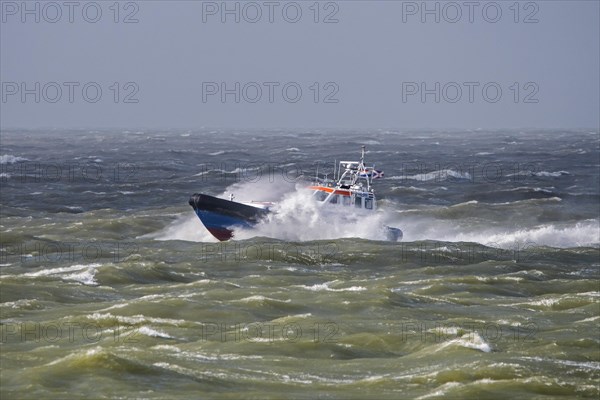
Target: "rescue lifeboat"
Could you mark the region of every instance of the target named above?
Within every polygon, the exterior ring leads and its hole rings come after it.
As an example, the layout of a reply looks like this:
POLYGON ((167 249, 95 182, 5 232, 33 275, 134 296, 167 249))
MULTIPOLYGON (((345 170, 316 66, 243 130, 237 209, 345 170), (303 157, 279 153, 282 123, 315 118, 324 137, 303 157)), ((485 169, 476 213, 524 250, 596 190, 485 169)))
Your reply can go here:
MULTIPOLYGON (((330 181, 327 177, 319 178, 318 173, 313 184, 308 187, 313 193, 314 198, 321 207, 326 207, 330 210, 344 211, 347 215, 349 210, 356 217, 374 212, 377 208, 376 196, 372 184, 373 180, 383 177, 383 172, 371 167, 366 167, 364 163, 365 146, 362 146, 361 161, 340 161, 338 166, 334 173, 334 179, 330 181)), ((221 241, 230 240, 234 235, 236 228, 249 228, 260 222, 275 207, 275 203, 267 202, 236 202, 231 194, 229 200, 204 194, 195 193, 191 196, 189 203, 203 224, 214 237, 221 241)), ((395 241, 401 240, 403 235, 401 229, 388 226, 384 226, 386 236, 388 240, 395 241)))

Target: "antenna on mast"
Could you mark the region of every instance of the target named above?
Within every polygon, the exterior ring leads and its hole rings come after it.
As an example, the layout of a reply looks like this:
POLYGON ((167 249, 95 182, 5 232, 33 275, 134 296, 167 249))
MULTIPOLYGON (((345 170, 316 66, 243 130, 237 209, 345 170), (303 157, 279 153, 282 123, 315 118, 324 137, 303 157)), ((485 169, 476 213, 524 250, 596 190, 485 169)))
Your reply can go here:
POLYGON ((338 167, 337 166, 337 159, 334 159, 334 167, 333 165, 334 169, 334 182, 337 178, 335 177, 339 174, 336 173, 338 167))

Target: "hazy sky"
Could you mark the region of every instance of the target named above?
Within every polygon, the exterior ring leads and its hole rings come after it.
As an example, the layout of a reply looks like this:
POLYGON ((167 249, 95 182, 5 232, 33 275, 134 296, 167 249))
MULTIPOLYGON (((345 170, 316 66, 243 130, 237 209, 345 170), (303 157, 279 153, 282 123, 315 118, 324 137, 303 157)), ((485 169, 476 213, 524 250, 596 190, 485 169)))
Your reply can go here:
POLYGON ((253 128, 375 128, 379 127, 436 128, 598 127, 600 106, 599 53, 600 1, 471 2, 341 1, 253 2, 151 1, 113 2, 28 2, 1 1, 0 78, 2 85, 0 127, 111 128, 189 128, 212 127, 253 128))

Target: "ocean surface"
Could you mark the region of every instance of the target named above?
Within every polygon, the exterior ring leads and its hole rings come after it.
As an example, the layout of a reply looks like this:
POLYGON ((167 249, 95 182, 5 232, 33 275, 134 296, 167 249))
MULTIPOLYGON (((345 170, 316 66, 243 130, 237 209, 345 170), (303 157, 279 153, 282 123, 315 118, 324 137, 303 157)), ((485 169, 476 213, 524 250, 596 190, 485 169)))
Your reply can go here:
POLYGON ((3 130, 0 145, 1 222, 0 249, 0 398, 7 399, 126 398, 155 399, 217 398, 386 399, 417 398, 598 398, 600 394, 600 243, 599 132, 594 130, 405 131, 397 130, 326 131, 310 130, 230 131, 204 129, 189 131, 113 131, 3 130), (361 145, 367 145, 366 161, 386 174, 373 183, 379 200, 378 213, 359 222, 322 213, 302 189, 319 172, 333 177, 334 161, 359 159, 361 145), (218 243, 204 228, 187 202, 194 192, 223 196, 233 193, 237 200, 278 200, 278 212, 252 231, 239 231, 234 241, 218 243), (403 242, 385 242, 381 226, 397 226, 405 232, 403 242))

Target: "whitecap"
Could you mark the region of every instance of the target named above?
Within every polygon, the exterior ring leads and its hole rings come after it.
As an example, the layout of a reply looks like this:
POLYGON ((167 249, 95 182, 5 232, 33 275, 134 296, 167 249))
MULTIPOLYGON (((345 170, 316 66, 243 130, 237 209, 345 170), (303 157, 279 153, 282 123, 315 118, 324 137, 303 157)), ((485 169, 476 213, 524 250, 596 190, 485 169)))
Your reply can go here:
POLYGON ((492 351, 491 347, 476 331, 471 333, 465 334, 459 338, 453 339, 442 344, 436 351, 441 350, 449 346, 458 346, 477 350, 488 353, 492 351))
POLYGON ((89 286, 97 286, 98 284, 95 279, 95 275, 97 271, 95 268, 88 268, 88 269, 76 273, 70 274, 63 276, 63 279, 76 281, 89 286))
POLYGON ((187 322, 184 320, 179 320, 163 318, 145 317, 147 316, 142 315, 124 316, 114 315, 110 313, 101 314, 96 312, 86 316, 87 318, 95 320, 99 320, 114 319, 121 323, 125 323, 133 325, 150 322, 150 323, 172 325, 179 326, 187 322))
POLYGON ((20 157, 7 154, 0 156, 0 164, 11 164, 22 161, 30 161, 26 158, 20 157))
POLYGON ((238 300, 234 300, 234 301, 250 303, 251 302, 258 302, 271 301, 278 302, 287 303, 291 302, 291 299, 284 300, 276 299, 260 295, 255 295, 247 297, 238 300))
POLYGON ((426 398, 443 396, 447 394, 448 390, 449 390, 456 387, 462 385, 458 382, 448 382, 443 384, 440 388, 436 389, 434 392, 418 397, 417 400, 422 399, 426 399, 426 398))
POLYGON ((14 309, 27 308, 37 303, 37 299, 21 299, 16 301, 10 302, 4 302, 0 304, 3 307, 9 307, 14 309))
POLYGON ((307 290, 314 291, 330 291, 334 292, 355 291, 366 291, 367 288, 360 286, 353 286, 345 288, 336 289, 334 288, 330 288, 329 285, 334 282, 327 282, 320 284, 315 284, 311 286, 303 285, 296 285, 296 286, 307 290))
POLYGON ((578 367, 584 369, 596 370, 600 370, 600 362, 594 361, 577 361, 556 359, 537 357, 521 357, 522 360, 527 360, 539 362, 547 362, 574 367, 578 367))
POLYGON ((554 177, 558 177, 564 175, 569 175, 571 174, 567 171, 564 171, 560 170, 562 171, 550 172, 545 171, 535 172, 534 175, 537 176, 554 177))
POLYGON ((405 180, 407 179, 421 181, 429 181, 434 180, 438 181, 447 180, 453 178, 458 179, 471 180, 471 175, 467 172, 459 172, 452 169, 443 169, 426 173, 411 175, 392 176, 392 177, 388 179, 401 180, 405 180))
POLYGON ((137 333, 152 337, 164 338, 171 339, 175 339, 174 337, 166 333, 146 326, 141 326, 137 331, 137 333))
POLYGON ((59 275, 63 273, 68 272, 78 271, 90 269, 95 269, 103 265, 98 263, 94 263, 92 264, 86 264, 88 265, 80 264, 74 265, 67 267, 63 267, 48 269, 43 269, 39 271, 22 274, 17 276, 22 277, 33 277, 46 276, 59 275))

